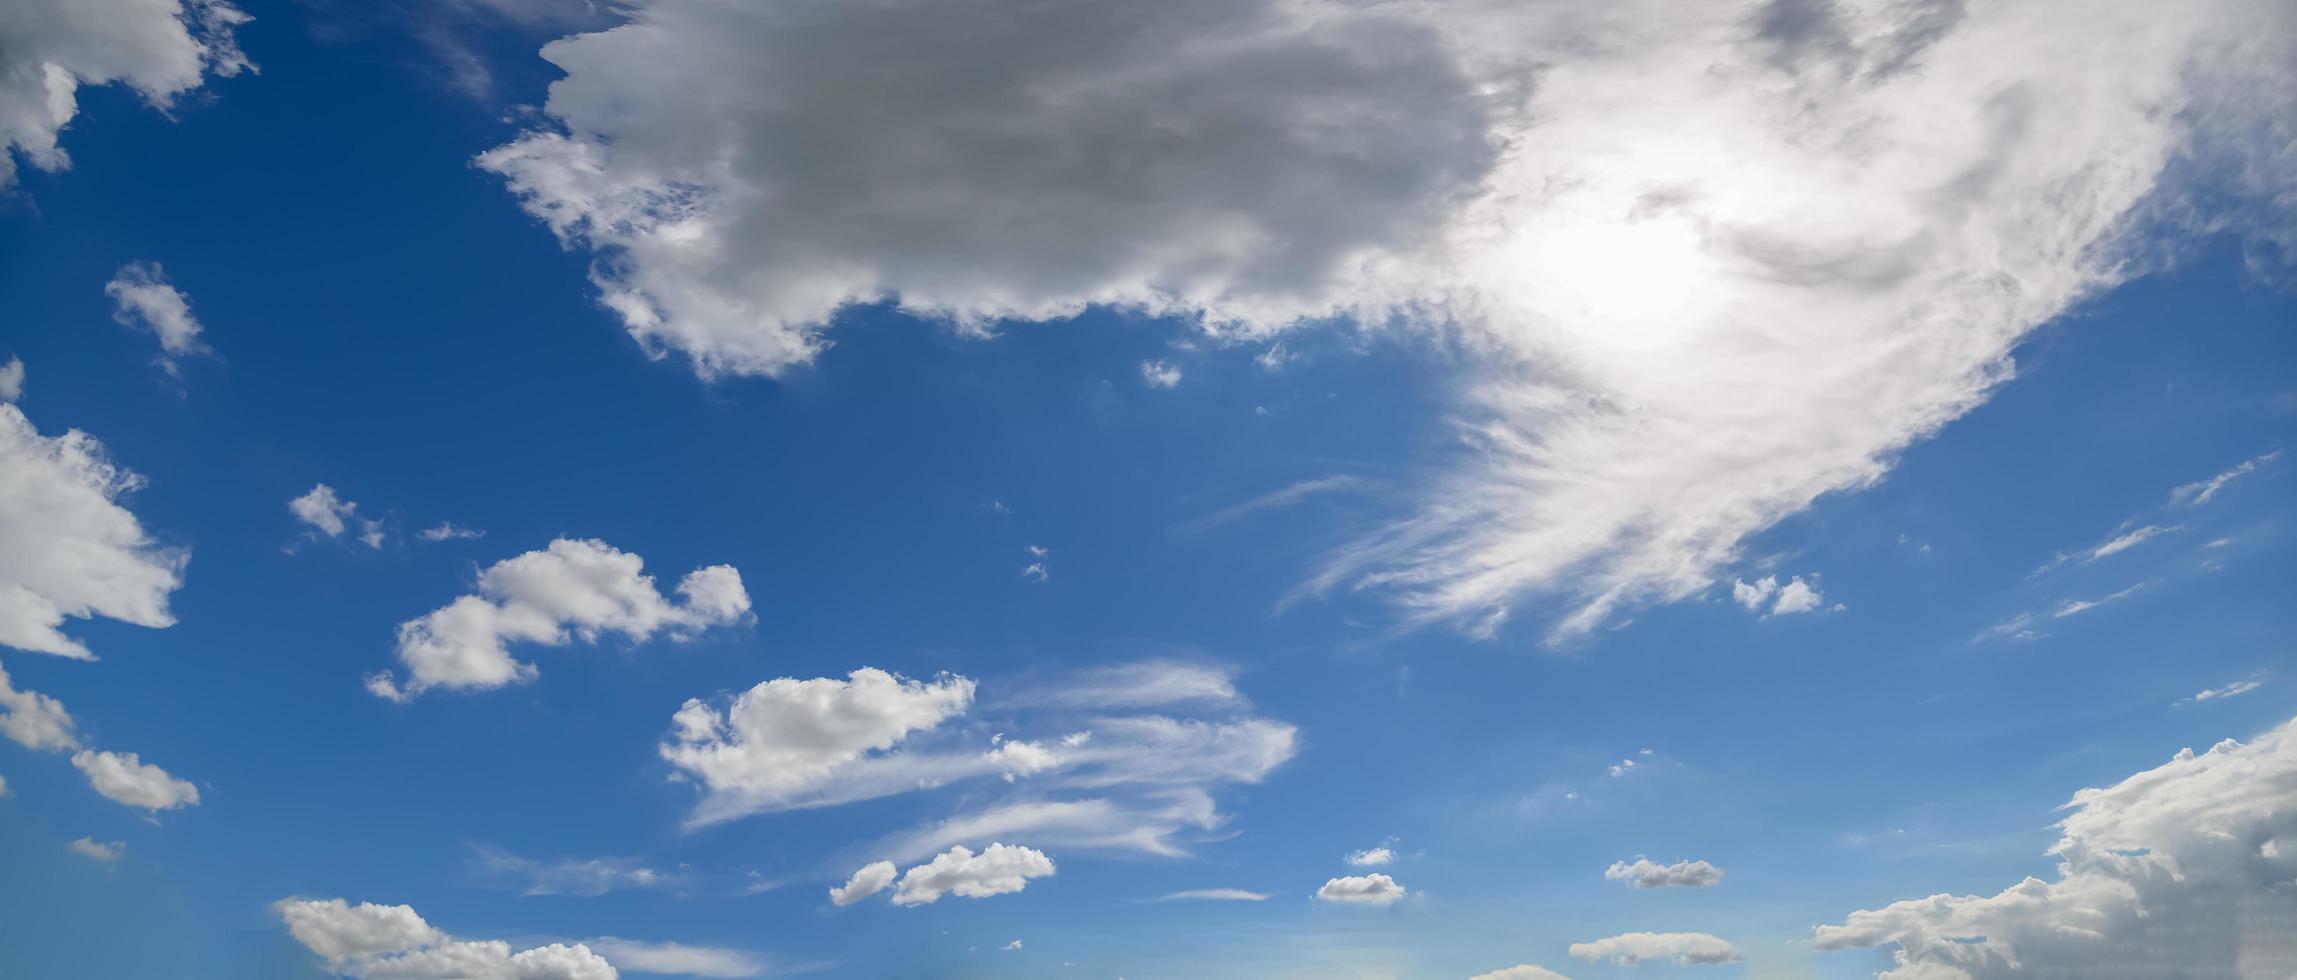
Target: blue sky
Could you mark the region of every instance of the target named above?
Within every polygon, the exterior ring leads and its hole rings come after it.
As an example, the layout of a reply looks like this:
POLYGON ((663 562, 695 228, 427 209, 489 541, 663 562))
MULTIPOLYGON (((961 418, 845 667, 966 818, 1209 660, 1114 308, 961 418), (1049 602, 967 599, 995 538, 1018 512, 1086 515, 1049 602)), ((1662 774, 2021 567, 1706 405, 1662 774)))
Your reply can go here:
MULTIPOLYGON (((2208 70, 2143 63, 2190 111, 2128 114, 2092 64, 2001 42, 2064 6, 2039 2, 1893 34, 1837 9, 1850 41, 1774 30, 1788 4, 1732 14, 1729 94, 1858 80, 1791 141, 1734 116, 1681 146, 1636 144, 1672 117, 1605 107, 1699 101, 1631 58, 1557 63, 1523 107, 1464 107, 1447 88, 1520 70, 1475 39, 1530 28, 1511 20, 1279 25, 1194 4, 1111 32, 1090 3, 1014 22, 968 0, 979 45, 937 43, 822 4, 788 3, 786 20, 664 0, 605 13, 543 3, 449 3, 373 13, 294 3, 160 10, 143 37, 17 12, 31 61, 81 79, 53 159, 38 124, 0 121, 18 167, 0 221, 0 357, 22 365, 1 499, 1 651, 0 974, 35 977, 1272 976, 1736 976, 2028 976, 2014 969, 2152 962, 2167 976, 2283 976, 2297 785, 2290 660, 2297 300, 2287 290, 2289 158, 2243 143, 2223 93, 2271 92, 2297 61, 2262 41, 2208 70), (1990 899, 2033 875, 2105 934, 2069 952, 1990 899), (2117 874, 2164 920, 2245 902, 2251 919, 2150 934, 2083 888, 2117 874), (1012 122, 1010 71, 1086 93, 1012 122), (1968 895, 1955 927, 1888 920, 1894 901, 1968 895), (1403 107, 1296 132, 1264 121, 1409 95, 1403 107), (1836 159, 1823 144, 1864 112, 1897 141, 1836 159), (842 905, 828 891, 879 859, 911 878, 842 905), (2175 856, 2193 873, 2174 887, 2089 852, 2175 856), (134 485, 55 462, 78 430, 134 485), (1500 207, 1529 207, 1526 240, 1471 246, 1500 207), (2171 826, 2238 826, 2249 850, 2228 859, 2171 826), (1516 201, 1542 170, 1582 175, 1554 200, 1516 201), (1542 148, 1487 158, 1462 127, 1542 148), (1999 63, 1993 89, 1923 80, 1999 63), (417 913, 433 932, 351 943, 417 913), (1351 31, 1410 29, 1374 59, 1351 31), (913 872, 941 858, 984 895, 913 872), (1105 135, 1150 113, 1171 139, 1105 135), (33 735, 41 711, 69 711, 73 735, 33 735), (1811 190, 1860 165, 1873 188, 1811 190), (2088 810, 2060 810, 2083 787, 2116 787, 2088 810), (38 641, 50 624, 94 659, 38 641)), ((2220 2, 2148 26, 2198 51, 2287 22, 2272 5, 2220 2)), ((1658 55, 1712 39, 1628 16, 1609 27, 1658 55)))

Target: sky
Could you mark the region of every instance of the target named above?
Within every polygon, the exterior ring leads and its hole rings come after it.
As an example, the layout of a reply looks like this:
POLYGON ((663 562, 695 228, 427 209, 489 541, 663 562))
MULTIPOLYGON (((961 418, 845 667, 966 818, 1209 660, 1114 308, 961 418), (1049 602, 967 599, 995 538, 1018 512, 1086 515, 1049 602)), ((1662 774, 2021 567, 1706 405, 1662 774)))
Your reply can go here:
POLYGON ((2281 978, 2297 975, 2297 281, 2297 11, 2275 0, 1605 2, 574 0, 8 0, 0 26, 0 976, 596 980, 618 977, 2281 978))

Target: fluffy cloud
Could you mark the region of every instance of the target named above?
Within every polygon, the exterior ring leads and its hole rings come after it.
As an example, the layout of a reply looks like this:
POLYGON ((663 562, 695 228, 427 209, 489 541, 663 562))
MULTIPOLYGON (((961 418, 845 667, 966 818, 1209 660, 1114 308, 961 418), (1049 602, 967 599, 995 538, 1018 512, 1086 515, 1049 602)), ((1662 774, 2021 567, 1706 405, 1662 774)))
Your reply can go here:
POLYGON ((114 305, 114 319, 122 325, 150 330, 160 342, 164 357, 172 364, 172 358, 205 352, 208 348, 198 339, 203 327, 191 313, 188 300, 168 279, 157 263, 131 262, 120 269, 103 289, 114 305))
POLYGON ((1616 862, 1605 871, 1605 879, 1628 882, 1635 889, 1650 889, 1672 887, 1707 887, 1719 884, 1724 875, 1721 869, 1704 860, 1686 861, 1662 866, 1639 855, 1633 863, 1616 862))
POLYGON ((1798 575, 1782 586, 1774 575, 1752 582, 1735 579, 1732 588, 1733 600, 1748 610, 1768 616, 1788 615, 1812 611, 1823 606, 1824 597, 1815 587, 1798 575))
POLYGON ((0 402, 11 402, 19 400, 22 396, 26 377, 26 369, 21 359, 12 356, 6 364, 0 364, 0 402))
POLYGON ((124 83, 154 107, 166 109, 176 97, 201 85, 206 75, 231 76, 250 67, 233 42, 232 29, 248 18, 233 7, 211 0, 18 0, 10 5, 7 23, 0 26, 0 136, 0 192, 15 184, 17 157, 44 171, 67 169, 70 161, 57 138, 76 114, 78 87, 124 83))
POLYGON ((1641 604, 1701 594, 1747 539, 1825 494, 1872 485, 1901 451, 1977 405, 2014 372, 2009 353, 2029 331, 2143 266, 2130 256, 2173 225, 2254 227, 2280 214, 2192 214, 2190 187, 2218 188, 2233 207, 2290 194, 2292 168, 2274 123, 2292 113, 2292 10, 2277 0, 2043 0, 1971 6, 1946 0, 1745 0, 1684 9, 1666 0, 1597 4, 1261 2, 1067 3, 1026 10, 988 0, 746 5, 644 0, 622 25, 552 43, 543 55, 566 73, 545 105, 546 126, 478 158, 570 247, 589 251, 602 300, 650 350, 683 354, 704 374, 779 374, 820 354, 839 309, 879 301, 979 331, 996 321, 1062 319, 1093 303, 1182 318, 1223 339, 1252 340, 1333 316, 1426 328, 1472 355, 1459 406, 1467 449, 1409 519, 1335 555, 1313 585, 1373 587, 1399 599, 1409 619, 1488 631, 1531 604, 1567 639, 1641 604))
POLYGON ((15 404, 0 404, 0 539, 10 543, 0 551, 0 645, 82 659, 94 659, 85 646, 58 630, 65 618, 103 617, 154 628, 172 625, 166 599, 180 584, 187 553, 156 545, 119 499, 144 483, 139 476, 110 462, 98 441, 74 429, 56 437, 41 436, 15 404))
POLYGON ((308 492, 289 501, 288 508, 297 520, 329 538, 340 537, 349 527, 349 522, 356 521, 360 531, 360 540, 371 548, 380 548, 384 540, 381 523, 377 520, 356 518, 357 503, 341 498, 328 484, 318 483, 308 492))
POLYGON ((722 710, 697 699, 688 700, 674 717, 675 740, 660 746, 661 757, 700 779, 711 794, 699 816, 704 822, 762 810, 804 805, 841 771, 867 755, 889 749, 916 731, 931 729, 970 706, 975 686, 970 679, 948 675, 928 683, 867 667, 853 671, 846 680, 780 678, 762 683, 737 696, 722 710))
POLYGON ((350 905, 342 899, 316 900, 286 899, 273 905, 293 937, 323 961, 327 969, 338 976, 375 980, 617 980, 616 967, 581 943, 570 946, 556 943, 515 952, 503 941, 458 941, 426 923, 410 906, 350 905))
POLYGON ((1714 936, 1701 933, 1663 933, 1637 932, 1619 935, 1584 943, 1574 943, 1568 948, 1569 955, 1594 962, 1608 961, 1623 965, 1635 965, 1643 962, 1670 960, 1682 965, 1712 965, 1739 961, 1740 954, 1733 944, 1714 936))
POLYGON ((1153 388, 1163 388, 1168 389, 1176 387, 1183 377, 1179 367, 1161 359, 1141 362, 1140 371, 1144 383, 1153 388))
POLYGON ((1345 856, 1346 864, 1358 867, 1376 867, 1391 864, 1395 859, 1395 854, 1391 847, 1383 846, 1375 848, 1352 852, 1345 856))
POLYGON ((4 668, 0 668, 0 734, 27 748, 35 750, 71 750, 79 747, 73 720, 61 703, 51 697, 35 692, 15 689, 4 668))
POLYGON ((897 873, 895 865, 889 861, 878 861, 857 869, 844 885, 832 888, 829 893, 834 905, 841 907, 852 905, 877 893, 892 884, 897 873))
POLYGON ((66 847, 75 853, 105 864, 114 863, 124 856, 127 845, 122 842, 98 842, 89 837, 82 837, 69 842, 66 847))
POLYGON ((2210 478, 2174 488, 2170 495, 2170 504, 2177 506, 2194 507, 2207 503, 2229 483, 2256 470, 2261 466, 2271 462, 2281 454, 2277 450, 2246 460, 2210 478))
POLYGON ((897 905, 931 904, 946 894, 969 898, 981 898, 1022 891, 1030 879, 1055 875, 1056 868, 1044 853, 1030 848, 994 843, 977 855, 962 845, 953 847, 926 864, 911 868, 903 874, 891 901, 897 905))
POLYGON ((735 568, 721 564, 687 573, 676 589, 681 602, 669 602, 642 571, 642 559, 596 540, 557 539, 546 548, 501 561, 479 574, 477 593, 459 597, 449 605, 398 627, 397 657, 408 673, 403 683, 386 671, 368 676, 368 687, 379 696, 400 701, 434 687, 486 689, 533 680, 535 666, 513 659, 507 647, 513 641, 559 646, 578 638, 587 643, 613 632, 640 643, 663 631, 683 641, 707 627, 743 622, 750 612, 750 599, 735 568))
POLYGON ((199 805, 199 790, 190 782, 175 778, 156 765, 142 763, 137 753, 83 750, 71 756, 71 763, 83 772, 92 787, 101 795, 121 804, 151 810, 171 809, 199 805))
POLYGON ((711 978, 744 978, 765 975, 768 965, 755 953, 731 948, 689 945, 673 942, 649 943, 608 936, 585 940, 583 944, 619 969, 637 972, 711 978))
POLYGON ((1316 899, 1329 902, 1381 906, 1392 904, 1406 897, 1406 890, 1386 874, 1375 873, 1365 876, 1343 876, 1330 879, 1313 894, 1316 899))
POLYGON ((2171 761, 2106 788, 2081 790, 2069 802, 2059 841, 2049 850, 2059 861, 2053 881, 2031 877, 1993 896, 1941 894, 1852 913, 1842 924, 1820 927, 1814 938, 1819 949, 1895 946, 1896 968, 1880 975, 1893 980, 1970 980, 2038 976, 2206 976, 2260 980, 2297 974, 2297 908, 2288 897, 2297 887, 2297 719, 2243 743, 2229 739, 2202 753, 2182 750, 2171 761))
POLYGON ((1571 980, 1565 976, 1538 966, 1525 964, 1473 976, 1469 980, 1571 980))

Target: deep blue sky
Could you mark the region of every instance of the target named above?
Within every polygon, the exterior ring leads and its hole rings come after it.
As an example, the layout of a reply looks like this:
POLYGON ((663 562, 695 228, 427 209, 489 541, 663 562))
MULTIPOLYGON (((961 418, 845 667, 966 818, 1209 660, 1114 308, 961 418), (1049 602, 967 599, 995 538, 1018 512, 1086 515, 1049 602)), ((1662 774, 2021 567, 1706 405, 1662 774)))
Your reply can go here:
POLYGON ((1276 373, 1253 364, 1264 345, 1177 347, 1184 326, 1105 311, 974 340, 881 306, 847 313, 819 362, 778 379, 699 380, 678 357, 651 359, 594 300, 583 254, 564 250, 469 159, 516 133, 503 108, 541 98, 542 66, 508 57, 499 98, 477 101, 425 77, 421 49, 385 31, 314 40, 307 10, 261 8, 240 36, 262 74, 218 81, 166 116, 115 87, 83 90, 66 172, 28 172, 0 218, 0 349, 30 369, 22 409, 44 433, 83 429, 149 482, 125 501, 152 534, 191 553, 171 629, 73 621, 99 663, 11 653, 14 682, 69 704, 83 728, 199 784, 202 804, 147 820, 90 792, 63 759, 0 745, 0 974, 11 976, 321 977, 267 906, 288 895, 408 904, 455 935, 539 941, 607 935, 738 948, 840 976, 1245 976, 1369 962, 1408 976, 1459 976, 1524 961, 1594 978, 1633 972, 1568 960, 1566 944, 1641 928, 1722 934, 1747 952, 1746 976, 1865 976, 1888 960, 1882 952, 1809 953, 1808 927, 1899 898, 1996 890, 2047 869, 2053 807, 2191 747, 2254 734, 2292 715, 2292 461, 2285 456, 2169 521, 2188 527, 2111 557, 2032 575, 2059 552, 2094 546, 2124 521, 2161 522, 2169 490, 2292 443, 2297 300, 2248 272, 2229 238, 2082 305, 2023 342, 2015 381, 1902 456, 1877 487, 1831 494, 1745 545, 1746 565, 1815 577, 1839 611, 1758 620, 1730 601, 1729 583, 1558 648, 1523 630, 1481 640, 1442 625, 1406 630, 1379 597, 1345 591, 1283 604, 1330 550, 1405 512, 1409 483, 1456 452, 1453 354, 1407 336, 1313 329, 1285 341, 1299 359, 1276 373), (859 666, 998 682, 1150 656, 1228 663, 1258 714, 1299 727, 1299 753, 1258 785, 1216 789, 1231 822, 1180 859, 1061 853, 1059 876, 990 900, 830 908, 822 857, 943 812, 908 796, 681 830, 694 792, 654 752, 680 702, 778 677, 838 677, 859 666), (533 684, 391 704, 362 690, 360 675, 390 665, 395 627, 468 591, 477 570, 559 537, 597 538, 642 557, 663 585, 703 564, 737 566, 757 607, 755 621, 683 643, 619 641, 528 651, 543 673, 533 684), (708 880, 695 888, 526 897, 473 866, 484 846, 542 859, 624 856, 708 880), (135 260, 158 262, 192 303, 215 355, 158 368, 150 336, 113 323, 103 283, 135 260), (1344 855, 1393 838, 1411 900, 1371 911, 1310 900, 1344 855), (386 520, 385 547, 308 538, 285 504, 322 481, 386 520), (1632 892, 1600 872, 1636 855, 1709 860, 1729 871, 1722 888, 1632 892), (1972 639, 2012 616, 2157 583, 2022 642, 1972 639), (1303 481, 1338 477, 1349 487, 1196 531, 1187 522, 1303 481), (1218 886, 1274 893, 1256 903, 1141 902, 1177 890, 1218 886), (127 842, 127 858, 102 867, 64 849, 80 836, 127 842), (1183 366, 1178 387, 1145 387, 1136 366, 1153 357, 1183 366), (444 520, 486 531, 479 540, 420 542, 414 532, 444 520), (2197 705, 2174 701, 2254 675, 2255 692, 2197 705), (1047 581, 1023 580, 1030 545, 1049 548, 1047 581), (787 887, 732 895, 749 871, 787 887))

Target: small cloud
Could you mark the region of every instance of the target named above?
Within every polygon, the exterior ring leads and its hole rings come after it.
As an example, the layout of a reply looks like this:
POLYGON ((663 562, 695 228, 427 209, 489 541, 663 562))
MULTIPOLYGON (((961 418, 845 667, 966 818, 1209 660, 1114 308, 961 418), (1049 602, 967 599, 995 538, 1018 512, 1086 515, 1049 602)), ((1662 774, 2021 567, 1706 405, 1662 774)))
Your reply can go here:
POLYGON ((2277 450, 2251 458, 2207 479, 2183 485, 2172 490, 2169 500, 2172 506, 2194 507, 2206 504, 2229 483, 2275 460, 2281 453, 2277 450))
POLYGON ((2064 618, 2079 614, 2104 605, 2118 601, 2154 584, 2150 582, 2140 582, 2112 594, 2093 600, 2065 600, 2052 614, 2053 618, 2064 618))
POLYGON ((1638 855, 1632 863, 1616 862, 1605 871, 1604 877, 1608 880, 1622 881, 1639 890, 1679 887, 1699 888, 1715 886, 1723 879, 1724 871, 1704 860, 1678 862, 1673 864, 1662 865, 1638 855))
POLYGON ((14 402, 20 400, 23 393, 26 376, 26 369, 21 359, 12 356, 5 365, 0 365, 0 402, 14 402))
POLYGON ((444 521, 438 525, 417 532, 419 539, 431 542, 440 542, 452 540, 475 540, 486 535, 483 530, 460 526, 451 521, 444 521))
POLYGON ((1151 360, 1142 362, 1140 370, 1144 382, 1151 387, 1169 389, 1177 386, 1182 377, 1182 372, 1178 367, 1164 360, 1151 360))
POLYGON ((1325 902, 1379 906, 1390 905, 1404 898, 1408 890, 1398 884, 1389 875, 1376 873, 1365 876, 1344 876, 1330 879, 1316 891, 1314 897, 1325 902))
POLYGON ((1809 612, 1824 607, 1825 599, 1814 583, 1815 575, 1809 581, 1799 575, 1782 585, 1776 576, 1768 576, 1753 582, 1734 578, 1732 590, 1732 599, 1749 611, 1758 613, 1765 618, 1809 612))
POLYGON ((209 349, 198 339, 203 327, 190 311, 188 299, 171 284, 159 264, 138 261, 125 264, 103 288, 114 304, 114 320, 124 326, 148 330, 157 338, 163 351, 161 362, 171 374, 175 372, 175 358, 204 353, 209 349))
POLYGON ((2195 703, 2234 697, 2254 691, 2262 687, 2264 682, 2259 679, 2254 678, 2237 681, 2219 688, 2203 690, 2188 698, 2182 699, 2177 704, 2195 703))
POLYGON ((328 484, 318 483, 310 491, 289 501, 288 508, 295 518, 319 534, 329 538, 341 537, 355 524, 359 528, 358 539, 372 548, 380 549, 384 539, 381 521, 356 517, 357 503, 342 498, 328 484))
POLYGON ((83 837, 69 842, 66 847, 73 852, 99 862, 108 864, 116 862, 124 855, 127 845, 122 842, 98 842, 89 837, 83 837))
POLYGON ((1023 945, 1022 940, 1014 939, 1002 948, 1009 951, 1017 951, 1023 949, 1023 945))
POLYGON ((1346 864, 1357 867, 1377 867, 1391 865, 1397 856, 1391 847, 1382 846, 1374 848, 1352 852, 1345 856, 1346 864))
POLYGON ((1049 573, 1046 563, 1040 561, 1027 564, 1022 570, 1020 576, 1024 581, 1043 583, 1049 579, 1049 573))
POLYGON ((1287 364, 1296 359, 1296 356, 1288 352, 1282 343, 1277 343, 1255 357, 1254 361, 1261 369, 1273 372, 1281 369, 1287 364))
POLYGON ((1264 901, 1271 897, 1269 894, 1234 888, 1212 888, 1185 890, 1170 893, 1148 900, 1152 902, 1187 901, 1264 901))

